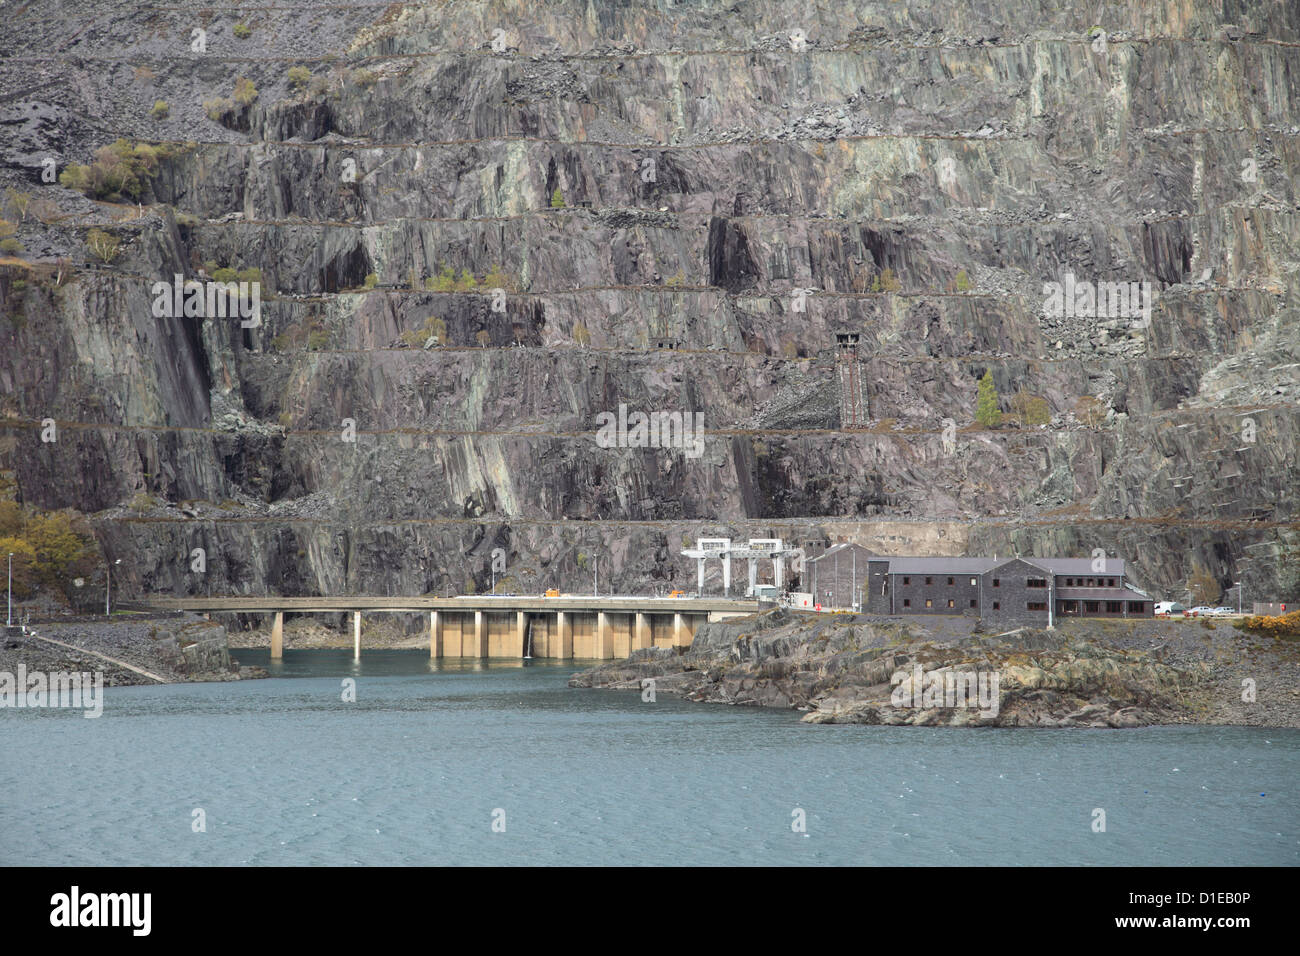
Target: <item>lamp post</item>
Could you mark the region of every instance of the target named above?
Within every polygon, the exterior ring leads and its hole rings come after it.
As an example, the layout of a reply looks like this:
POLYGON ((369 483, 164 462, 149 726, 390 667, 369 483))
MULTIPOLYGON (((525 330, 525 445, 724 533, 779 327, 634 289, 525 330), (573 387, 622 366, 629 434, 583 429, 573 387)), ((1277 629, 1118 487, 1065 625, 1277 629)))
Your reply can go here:
POLYGON ((113 565, 119 565, 122 559, 117 559, 111 565, 107 566, 106 573, 106 592, 105 611, 106 617, 110 615, 111 609, 110 597, 111 595, 111 569, 113 565))
POLYGON ((13 552, 8 553, 8 601, 7 626, 12 626, 12 562, 13 552))
POLYGON ((1238 590, 1238 594, 1237 611, 1239 615, 1242 613, 1242 605, 1243 601, 1242 590, 1242 582, 1239 581, 1234 583, 1233 587, 1238 590))

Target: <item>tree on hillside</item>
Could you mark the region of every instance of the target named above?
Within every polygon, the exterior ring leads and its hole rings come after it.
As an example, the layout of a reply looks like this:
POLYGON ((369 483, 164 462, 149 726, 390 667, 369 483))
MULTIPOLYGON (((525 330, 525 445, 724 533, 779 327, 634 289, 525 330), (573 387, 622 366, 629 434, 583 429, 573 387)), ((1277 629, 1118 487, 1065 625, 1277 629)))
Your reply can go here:
POLYGON ((1188 588, 1191 593, 1191 599, 1194 605, 1208 605, 1215 604, 1219 601, 1222 594, 1222 587, 1209 570, 1202 564, 1198 562, 1193 565, 1188 581, 1188 588))
POLYGON ((998 396, 990 370, 986 370, 984 375, 979 381, 976 414, 976 420, 983 428, 994 428, 1001 423, 1002 414, 1000 410, 998 396))

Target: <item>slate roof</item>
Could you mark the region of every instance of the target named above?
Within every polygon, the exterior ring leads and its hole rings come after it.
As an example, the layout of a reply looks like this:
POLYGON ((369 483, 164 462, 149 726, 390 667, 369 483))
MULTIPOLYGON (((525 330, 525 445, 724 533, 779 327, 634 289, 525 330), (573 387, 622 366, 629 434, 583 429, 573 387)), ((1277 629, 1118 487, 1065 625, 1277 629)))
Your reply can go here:
POLYGON ((1020 559, 1054 575, 1087 576, 1112 576, 1122 578, 1125 571, 1124 560, 1116 558, 1106 558, 1104 571, 1094 571, 1092 558, 1063 558, 1013 557, 1001 558, 979 557, 916 557, 901 556, 882 558, 889 561, 889 574, 980 574, 1020 559))
POLYGON ((834 545, 815 557, 805 559, 805 563, 815 563, 827 558, 833 562, 837 557, 852 560, 852 555, 855 551, 860 560, 872 559, 879 560, 879 557, 869 550, 858 545, 849 543, 840 543, 834 545))

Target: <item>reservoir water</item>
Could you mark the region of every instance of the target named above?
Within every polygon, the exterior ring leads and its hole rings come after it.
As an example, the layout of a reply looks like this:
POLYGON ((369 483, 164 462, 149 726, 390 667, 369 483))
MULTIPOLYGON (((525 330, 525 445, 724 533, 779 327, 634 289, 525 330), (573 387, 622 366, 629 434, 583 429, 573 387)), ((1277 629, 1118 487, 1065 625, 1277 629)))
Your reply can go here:
POLYGON ((797 713, 697 704, 659 694, 652 704, 636 693, 571 689, 565 683, 579 663, 434 663, 421 651, 366 651, 358 667, 347 650, 293 650, 273 666, 266 651, 240 650, 239 661, 271 668, 271 680, 106 689, 103 717, 86 720, 79 711, 0 709, 0 863, 193 865, 538 864, 1240 865, 1300 863, 1300 730, 1184 726, 1126 730, 974 730, 803 725, 797 713), (356 679, 356 702, 343 702, 344 678, 356 679), (1093 832, 1098 808, 1105 813, 1105 832, 1093 832))

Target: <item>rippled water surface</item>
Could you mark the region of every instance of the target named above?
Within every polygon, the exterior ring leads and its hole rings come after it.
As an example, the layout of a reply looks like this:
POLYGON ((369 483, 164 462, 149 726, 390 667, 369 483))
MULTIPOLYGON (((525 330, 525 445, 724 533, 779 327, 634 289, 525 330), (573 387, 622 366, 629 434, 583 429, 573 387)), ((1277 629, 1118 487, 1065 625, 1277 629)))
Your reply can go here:
MULTIPOLYGON (((0 862, 90 864, 1295 864, 1300 861, 1300 731, 1186 727, 1118 731, 960 730, 803 725, 795 713, 688 703, 661 694, 650 704, 634 693, 569 689, 572 664, 432 664, 421 651, 369 651, 356 668, 348 651, 289 651, 273 680, 107 689, 104 716, 91 721, 72 711, 0 709, 0 862), (340 700, 347 677, 356 678, 356 703, 340 700), (1093 832, 1094 808, 1105 810, 1106 833, 1093 832), (793 831, 797 808, 806 816, 806 834, 793 831), (196 808, 206 816, 206 832, 193 832, 196 808)), ((266 650, 237 652, 241 662, 269 666, 266 650)))

